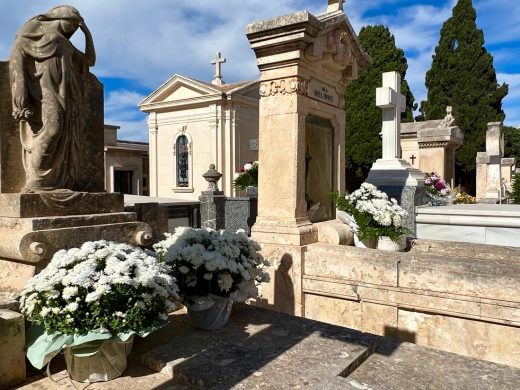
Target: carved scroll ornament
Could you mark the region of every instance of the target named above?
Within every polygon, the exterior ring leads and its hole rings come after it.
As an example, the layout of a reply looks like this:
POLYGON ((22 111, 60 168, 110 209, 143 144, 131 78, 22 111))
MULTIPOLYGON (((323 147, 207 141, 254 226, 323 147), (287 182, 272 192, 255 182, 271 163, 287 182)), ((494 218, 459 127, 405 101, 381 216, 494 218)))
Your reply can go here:
POLYGON ((299 94, 305 94, 307 86, 307 81, 302 78, 298 77, 293 77, 291 78, 281 79, 277 80, 273 80, 261 83, 259 92, 262 97, 266 97, 278 95, 284 95, 296 93, 299 94))

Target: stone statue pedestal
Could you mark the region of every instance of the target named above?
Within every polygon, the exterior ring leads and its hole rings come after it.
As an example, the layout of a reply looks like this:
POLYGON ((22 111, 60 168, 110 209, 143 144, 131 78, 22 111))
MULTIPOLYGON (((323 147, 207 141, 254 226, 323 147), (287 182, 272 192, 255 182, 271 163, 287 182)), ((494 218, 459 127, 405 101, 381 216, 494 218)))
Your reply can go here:
POLYGON ((33 275, 45 267, 56 251, 79 246, 87 241, 104 240, 124 242, 136 245, 146 245, 151 238, 151 229, 147 224, 138 221, 135 213, 124 212, 123 194, 75 192, 77 193, 34 194, 20 193, 0 194, 0 291, 20 291, 33 275))

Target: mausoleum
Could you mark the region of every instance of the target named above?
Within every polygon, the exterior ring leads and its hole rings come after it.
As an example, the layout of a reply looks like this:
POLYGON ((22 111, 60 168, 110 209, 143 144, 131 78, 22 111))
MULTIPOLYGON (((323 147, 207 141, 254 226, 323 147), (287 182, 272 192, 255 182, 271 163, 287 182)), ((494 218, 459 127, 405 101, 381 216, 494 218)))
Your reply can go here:
POLYGON ((235 192, 232 181, 245 163, 258 160, 258 117, 259 81, 248 81, 226 84, 223 79, 220 65, 225 62, 219 52, 215 61, 216 73, 214 80, 210 83, 175 74, 139 104, 140 110, 149 114, 148 121, 150 152, 150 175, 149 192, 151 196, 197 200, 201 192, 207 188, 207 183, 202 176, 210 164, 215 164, 217 170, 222 173, 220 187, 226 196, 233 196, 235 192))

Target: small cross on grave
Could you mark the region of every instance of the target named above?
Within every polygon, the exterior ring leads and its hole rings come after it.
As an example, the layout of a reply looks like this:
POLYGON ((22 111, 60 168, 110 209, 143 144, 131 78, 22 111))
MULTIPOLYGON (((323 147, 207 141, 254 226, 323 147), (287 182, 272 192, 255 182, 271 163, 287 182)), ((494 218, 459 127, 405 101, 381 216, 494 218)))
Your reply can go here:
POLYGON ((406 102, 405 96, 401 94, 401 76, 396 72, 387 72, 383 74, 383 86, 376 89, 376 105, 382 109, 382 116, 383 120, 382 131, 383 154, 382 159, 384 160, 399 159, 401 155, 400 142, 401 118, 401 112, 405 112, 406 102))
POLYGON ((217 52, 217 57, 213 60, 212 60, 211 64, 215 65, 216 70, 215 71, 215 75, 213 81, 212 79, 212 84, 220 86, 224 84, 224 81, 222 75, 222 63, 226 63, 226 59, 222 57, 221 52, 217 52))
POLYGON ((412 160, 412 165, 414 165, 415 160, 417 157, 412 154, 413 155, 409 158, 412 160))
POLYGON ((330 12, 343 11, 343 2, 344 4, 345 0, 328 0, 328 3, 327 12, 330 12))

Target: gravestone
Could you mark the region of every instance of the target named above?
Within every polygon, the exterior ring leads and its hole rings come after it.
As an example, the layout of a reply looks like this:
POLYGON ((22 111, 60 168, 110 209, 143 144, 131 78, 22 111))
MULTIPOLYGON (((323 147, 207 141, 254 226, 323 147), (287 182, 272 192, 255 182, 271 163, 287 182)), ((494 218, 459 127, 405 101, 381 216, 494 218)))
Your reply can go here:
POLYGON ((258 216, 251 236, 261 244, 264 255, 272 261, 273 282, 264 288, 265 305, 297 315, 302 314, 301 295, 302 256, 306 245, 318 241, 318 230, 330 221, 312 223, 321 220, 333 220, 335 215, 330 199, 330 192, 344 192, 345 186, 344 168, 345 131, 344 93, 346 87, 358 76, 358 72, 369 66, 371 59, 363 50, 353 29, 343 10, 343 0, 328 1, 327 12, 316 16, 304 11, 251 24, 246 27, 246 34, 255 53, 260 73, 260 87, 259 160, 261 168, 259 172, 258 216))
POLYGON ((36 18, 32 18, 20 28, 9 61, 0 64, 0 291, 19 291, 32 276, 46 265, 57 250, 79 246, 86 241, 103 239, 145 245, 151 238, 149 225, 137 221, 135 213, 124 213, 123 194, 111 194, 104 192, 104 165, 103 86, 89 70, 96 60, 91 34, 77 10, 69 6, 59 6, 36 18), (73 33, 81 29, 86 37, 85 54, 80 51, 68 40, 73 33), (33 77, 34 69, 38 71, 39 77, 33 77))
POLYGON ((401 158, 400 140, 401 122, 401 112, 404 112, 406 105, 405 97, 401 93, 400 89, 401 83, 401 76, 396 72, 385 72, 383 76, 383 86, 376 89, 376 105, 382 109, 383 122, 382 131, 382 141, 383 147, 382 158, 377 160, 372 166, 366 181, 376 186, 391 197, 395 198, 408 213, 404 225, 413 232, 415 228, 415 206, 427 204, 426 192, 424 186, 424 174, 418 169, 413 167, 406 161, 401 158))

